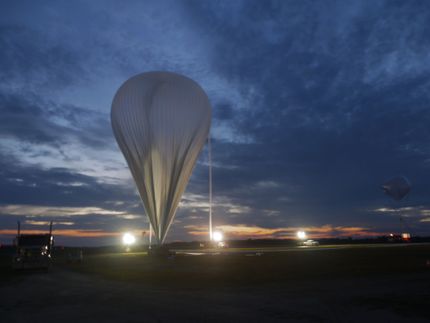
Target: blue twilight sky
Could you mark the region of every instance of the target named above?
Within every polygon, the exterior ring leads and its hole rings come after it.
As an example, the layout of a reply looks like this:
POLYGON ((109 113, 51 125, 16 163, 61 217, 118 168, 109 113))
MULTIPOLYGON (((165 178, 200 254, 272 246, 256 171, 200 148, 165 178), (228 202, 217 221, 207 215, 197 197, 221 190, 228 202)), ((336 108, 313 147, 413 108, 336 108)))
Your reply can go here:
MULTIPOLYGON (((111 243, 118 239, 117 234, 125 230, 147 230, 147 220, 126 164, 113 137, 109 118, 111 102, 116 90, 128 77, 144 71, 167 70, 187 75, 198 82, 207 92, 213 107, 214 210, 215 224, 231 238, 289 237, 299 228, 307 229, 314 236, 370 236, 400 231, 399 214, 404 214, 409 232, 420 235, 430 235, 430 3, 426 1, 53 1, 14 1, 0 3, 0 243, 10 243, 19 219, 28 232, 46 230, 46 221, 54 219, 58 244, 91 245, 111 243), (401 202, 393 202, 379 189, 382 182, 396 175, 407 175, 413 186, 411 193, 401 202)), ((203 150, 168 236, 168 241, 205 239, 207 229, 207 153, 203 150)))

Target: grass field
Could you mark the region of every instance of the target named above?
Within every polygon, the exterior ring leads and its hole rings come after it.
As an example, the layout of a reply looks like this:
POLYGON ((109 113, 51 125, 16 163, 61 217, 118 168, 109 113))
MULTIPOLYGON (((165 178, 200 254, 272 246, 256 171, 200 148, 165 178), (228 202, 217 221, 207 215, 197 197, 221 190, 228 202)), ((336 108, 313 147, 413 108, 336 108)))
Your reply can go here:
POLYGON ((7 322, 44 321, 44 313, 53 319, 65 322, 92 322, 97 320, 108 322, 283 322, 347 322, 382 321, 427 322, 430 318, 428 308, 430 297, 430 267, 426 264, 430 257, 430 244, 417 245, 404 245, 376 246, 329 246, 314 248, 291 248, 237 249, 225 250, 220 254, 214 254, 212 249, 206 254, 195 256, 181 254, 174 257, 154 258, 142 253, 119 253, 85 255, 83 264, 68 264, 58 257, 50 273, 27 273, 15 274, 9 268, 9 260, 3 256, 0 267, 2 276, 0 303, 0 317, 7 318, 7 322))
POLYGON ((430 258, 430 245, 403 245, 395 248, 353 246, 346 248, 332 249, 325 247, 302 249, 295 248, 297 252, 270 249, 266 250, 236 249, 226 254, 213 254, 193 256, 180 255, 170 258, 165 257, 160 259, 148 257, 145 253, 126 253, 95 255, 86 258, 84 264, 72 266, 72 270, 116 280, 144 282, 148 284, 184 288, 198 288, 202 285, 213 288, 224 286, 256 284, 286 284, 292 280, 302 280, 347 277, 356 277, 372 275, 383 275, 416 273, 430 271, 425 262, 430 258), (265 252, 259 256, 251 251, 265 252), (247 251, 250 253, 234 253, 234 251, 247 251))

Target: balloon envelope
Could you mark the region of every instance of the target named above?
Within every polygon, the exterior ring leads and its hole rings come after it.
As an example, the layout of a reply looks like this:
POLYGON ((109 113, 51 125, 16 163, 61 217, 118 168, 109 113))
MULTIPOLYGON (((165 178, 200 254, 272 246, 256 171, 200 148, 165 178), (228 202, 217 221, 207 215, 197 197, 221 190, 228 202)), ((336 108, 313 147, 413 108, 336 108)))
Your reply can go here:
POLYGON ((198 156, 207 138, 211 121, 211 108, 207 95, 197 83, 186 77, 178 74, 167 72, 150 72, 137 75, 126 81, 118 90, 113 100, 111 112, 111 121, 115 137, 122 152, 128 164, 158 242, 163 243, 170 225, 173 220, 179 203, 190 177, 198 156))
POLYGON ((386 194, 390 196, 394 199, 396 200, 400 200, 404 198, 409 192, 411 188, 410 182, 409 182, 407 178, 403 176, 398 176, 400 177, 395 177, 391 179, 382 185, 382 188, 386 194))

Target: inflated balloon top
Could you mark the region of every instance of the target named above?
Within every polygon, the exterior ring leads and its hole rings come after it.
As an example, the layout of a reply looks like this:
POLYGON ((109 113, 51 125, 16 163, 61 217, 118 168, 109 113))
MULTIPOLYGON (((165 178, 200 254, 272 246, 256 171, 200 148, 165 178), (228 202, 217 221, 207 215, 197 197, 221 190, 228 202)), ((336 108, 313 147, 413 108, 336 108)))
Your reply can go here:
POLYGON ((403 176, 398 176, 400 177, 395 177, 391 179, 382 185, 382 188, 386 194, 396 200, 400 200, 404 198, 410 191, 411 187, 411 185, 407 178, 403 176))
POLYGON ((128 164, 158 242, 163 243, 191 174, 199 154, 208 136, 211 120, 211 107, 207 95, 197 83, 186 77, 175 73, 165 72, 148 72, 131 77, 118 90, 113 100, 111 114, 111 121, 115 137, 122 152, 128 164))

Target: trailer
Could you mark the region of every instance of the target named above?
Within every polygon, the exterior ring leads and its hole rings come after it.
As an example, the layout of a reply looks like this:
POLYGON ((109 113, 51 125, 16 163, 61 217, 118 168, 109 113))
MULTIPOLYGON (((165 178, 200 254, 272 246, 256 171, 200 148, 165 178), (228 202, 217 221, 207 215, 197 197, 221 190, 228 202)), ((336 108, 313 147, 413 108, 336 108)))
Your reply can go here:
POLYGON ((49 270, 52 261, 51 254, 54 242, 52 231, 52 221, 50 222, 49 233, 43 234, 21 234, 20 229, 20 223, 18 220, 18 232, 15 241, 16 251, 14 257, 13 255, 12 267, 17 270, 22 269, 42 269, 49 270))

